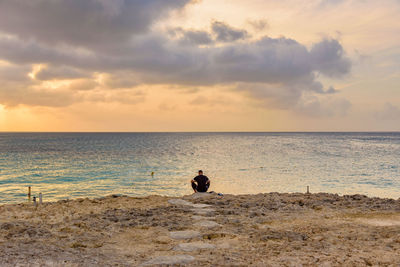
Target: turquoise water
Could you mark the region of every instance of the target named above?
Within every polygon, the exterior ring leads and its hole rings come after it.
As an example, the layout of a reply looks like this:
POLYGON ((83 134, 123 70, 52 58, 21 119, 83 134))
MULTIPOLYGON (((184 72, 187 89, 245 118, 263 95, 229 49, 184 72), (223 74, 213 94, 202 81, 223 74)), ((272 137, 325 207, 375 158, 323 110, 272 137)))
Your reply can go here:
POLYGON ((304 192, 309 185, 311 192, 329 192, 343 194, 361 193, 371 196, 400 198, 400 133, 0 133, 0 203, 19 202, 26 201, 27 187, 32 186, 33 196, 42 191, 45 201, 81 197, 96 197, 114 193, 141 196, 155 194, 178 196, 191 193, 189 180, 196 175, 197 169, 202 169, 211 180, 211 189, 218 192, 238 194, 268 192, 304 192))

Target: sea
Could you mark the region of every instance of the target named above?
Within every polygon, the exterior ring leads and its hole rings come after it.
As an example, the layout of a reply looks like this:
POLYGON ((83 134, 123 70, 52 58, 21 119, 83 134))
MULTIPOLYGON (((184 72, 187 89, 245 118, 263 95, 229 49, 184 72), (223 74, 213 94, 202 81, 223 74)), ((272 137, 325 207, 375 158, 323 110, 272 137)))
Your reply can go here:
POLYGON ((222 133, 216 133, 0 133, 0 203, 20 203, 28 201, 27 193, 30 185, 33 197, 42 193, 43 201, 55 201, 63 199, 86 198, 94 198, 114 194, 120 194, 132 196, 164 195, 169 196, 181 196, 193 193, 189 182, 200 169, 211 179, 211 191, 226 194, 253 194, 271 192, 306 192, 308 186, 311 193, 324 192, 342 194, 362 194, 373 197, 400 198, 400 133, 343 133, 280 132, 222 133))

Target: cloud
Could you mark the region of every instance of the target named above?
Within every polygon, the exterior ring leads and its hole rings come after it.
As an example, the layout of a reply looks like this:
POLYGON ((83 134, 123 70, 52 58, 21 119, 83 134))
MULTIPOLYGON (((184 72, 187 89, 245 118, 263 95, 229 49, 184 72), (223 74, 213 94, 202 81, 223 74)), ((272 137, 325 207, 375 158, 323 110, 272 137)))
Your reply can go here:
POLYGON ((240 29, 236 29, 223 22, 218 21, 214 21, 216 22, 213 22, 211 27, 213 32, 216 36, 216 40, 220 42, 232 42, 237 40, 244 39, 248 37, 248 34, 246 30, 240 29))
POLYGON ((247 23, 254 28, 254 30, 258 31, 262 31, 268 29, 269 27, 268 21, 266 19, 262 19, 256 20, 250 19, 246 21, 248 22, 247 23))
POLYGON ((20 105, 20 104, 32 106, 64 107, 76 102, 79 98, 77 94, 73 93, 69 90, 54 90, 47 88, 42 88, 31 85, 27 83, 4 83, 3 81, 0 91, 0 95, 1 103, 7 107, 14 107, 20 105))
POLYGON ((63 90, 80 91, 89 91, 94 89, 100 85, 95 81, 90 79, 81 79, 79 80, 75 80, 63 88, 65 89, 63 90))
POLYGON ((232 100, 228 98, 220 96, 206 97, 208 96, 198 96, 196 97, 190 101, 190 104, 193 106, 206 106, 210 107, 217 106, 226 106, 231 104, 232 102, 232 100))
POLYGON ((338 92, 331 86, 325 86, 318 79, 321 75, 336 78, 349 74, 351 63, 339 41, 332 39, 324 39, 309 48, 293 39, 284 37, 276 38, 265 36, 258 39, 252 38, 245 29, 235 28, 221 21, 213 21, 209 31, 178 28, 168 32, 152 29, 152 25, 166 16, 170 11, 183 8, 192 1, 186 0, 149 0, 145 1, 133 0, 118 0, 114 1, 98 0, 77 1, 53 0, 10 1, 0 0, 0 30, 5 34, 0 34, 0 59, 6 60, 20 67, 22 74, 30 64, 42 64, 46 66, 35 74, 35 80, 18 85, 19 89, 11 93, 6 89, 0 88, 3 103, 44 104, 48 101, 50 106, 59 105, 64 97, 65 105, 82 100, 80 91, 93 91, 94 99, 112 99, 116 101, 125 98, 105 97, 105 90, 118 89, 131 89, 140 84, 158 84, 193 87, 212 85, 230 86, 236 91, 247 95, 277 108, 293 109, 301 101, 304 94, 324 95, 338 92), (70 80, 77 80, 61 90, 31 90, 37 83, 63 79, 70 80), (24 95, 24 86, 29 94, 35 101, 28 101, 24 95), (71 97, 65 97, 67 91, 71 91, 71 97), (60 98, 54 97, 59 92, 60 98))
POLYGON ((139 85, 139 84, 135 78, 128 74, 116 73, 118 74, 108 75, 108 76, 105 80, 105 81, 104 85, 108 88, 113 89, 117 88, 120 89, 127 89, 135 87, 139 85))
POLYGON ((158 105, 158 109, 164 112, 168 112, 175 111, 180 107, 175 104, 173 104, 166 102, 162 102, 162 103, 158 105))
POLYGON ((65 66, 61 65, 59 66, 43 66, 35 75, 36 79, 41 80, 67 79, 77 79, 86 77, 91 74, 81 69, 80 69, 73 67, 65 66))
POLYGON ((385 103, 382 109, 378 111, 375 112, 375 117, 380 120, 393 121, 399 121, 400 119, 400 108, 388 102, 386 103, 385 103))
POLYGON ((338 91, 338 90, 331 86, 330 86, 327 91, 324 91, 328 94, 334 94, 340 91, 338 91))
POLYGON ((34 41, 25 41, 15 36, 12 37, 0 35, 0 58, 16 64, 39 64, 43 63, 47 64, 70 66, 75 66, 83 69, 94 61, 99 60, 94 54, 93 52, 88 51, 84 53, 73 47, 57 47, 44 44, 34 41))
MULTIPOLYGON (((343 55, 330 50, 331 46, 326 47, 325 52, 333 55, 326 58, 315 55, 314 51, 309 51, 307 47, 292 39, 265 37, 259 40, 250 41, 243 43, 235 43, 219 46, 201 48, 197 47, 182 47, 178 43, 158 38, 151 38, 152 53, 145 57, 138 58, 136 62, 132 60, 132 67, 143 74, 142 78, 147 82, 180 84, 203 85, 240 82, 274 84, 281 83, 293 85, 297 83, 300 87, 309 86, 311 90, 322 92, 322 85, 316 81, 317 77, 314 73, 325 74, 344 74, 350 61, 343 55), (328 61, 331 66, 327 67, 324 61, 328 61), (140 65, 140 70, 136 65, 140 65), (345 65, 345 70, 341 67, 345 65)), ((146 43, 135 47, 140 50, 142 46, 148 48, 146 43)), ((325 43, 326 39, 320 42, 325 43)))
MULTIPOLYGON (((180 41, 184 44, 199 45, 205 45, 214 44, 219 42, 221 43, 234 42, 238 40, 244 40, 250 36, 246 30, 234 28, 227 24, 223 22, 219 21, 214 21, 211 25, 210 32, 204 30, 186 29, 181 28, 183 27, 178 27, 170 30, 169 33, 175 37, 178 37, 180 41)), ((257 26, 262 26, 262 21, 252 21, 253 24, 257 26)))
POLYGON ((82 101, 96 102, 107 103, 115 103, 127 105, 135 105, 144 102, 146 97, 145 93, 139 90, 135 90, 119 89, 120 90, 106 91, 102 90, 98 90, 82 96, 82 101))
POLYGON ((28 75, 26 74, 31 70, 30 66, 7 65, 6 65, 0 65, 0 87, 1 85, 1 81, 5 81, 4 80, 17 82, 18 81, 28 81, 29 79, 28 75))
POLYGON ((348 73, 350 69, 351 64, 349 59, 344 57, 344 52, 343 48, 340 43, 336 40, 332 39, 325 39, 320 42, 313 45, 310 51, 312 63, 314 64, 314 68, 319 70, 319 72, 330 77, 340 77, 348 73))
POLYGON ((322 0, 320 1, 318 6, 321 8, 328 8, 328 7, 337 5, 341 4, 346 1, 344 0, 322 0))
POLYGON ((190 0, 148 0, 144 1, 138 0, 115 0, 111 1, 105 0, 33 0, 29 1, 19 0, 12 1, 0 0, 0 31, 12 34, 23 40, 33 40, 50 44, 58 44, 62 43, 70 45, 83 47, 92 46, 98 47, 112 45, 116 42, 127 42, 135 34, 139 34, 146 33, 154 22, 166 15, 169 11, 181 8, 190 2, 190 0))
POLYGON ((180 40, 183 44, 196 45, 206 45, 210 44, 214 42, 213 38, 209 32, 200 30, 183 30, 185 29, 179 27, 174 29, 169 32, 174 35, 178 35, 180 40))
POLYGON ((334 98, 330 97, 321 99, 316 97, 311 97, 310 99, 306 99, 303 101, 298 102, 294 109, 297 114, 301 114, 310 117, 330 117, 339 116, 343 117, 347 114, 352 105, 349 101, 343 98, 334 98))

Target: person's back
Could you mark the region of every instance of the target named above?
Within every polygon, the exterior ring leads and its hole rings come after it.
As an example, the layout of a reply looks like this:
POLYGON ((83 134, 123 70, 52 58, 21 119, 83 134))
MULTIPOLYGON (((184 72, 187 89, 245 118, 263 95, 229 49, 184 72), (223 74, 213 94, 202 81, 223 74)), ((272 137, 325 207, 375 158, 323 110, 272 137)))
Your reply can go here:
POLYGON ((210 185, 210 181, 207 176, 203 175, 203 172, 200 170, 198 173, 200 174, 194 178, 191 182, 193 190, 196 192, 207 192, 208 189, 210 185))

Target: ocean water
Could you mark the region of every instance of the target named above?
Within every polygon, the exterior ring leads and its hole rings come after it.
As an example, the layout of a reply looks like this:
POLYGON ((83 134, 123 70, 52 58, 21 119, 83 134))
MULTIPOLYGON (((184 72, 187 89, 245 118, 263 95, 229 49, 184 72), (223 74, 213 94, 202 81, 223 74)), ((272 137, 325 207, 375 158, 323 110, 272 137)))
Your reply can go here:
POLYGON ((96 197, 112 194, 124 194, 132 196, 142 196, 156 194, 172 196, 181 196, 192 192, 189 182, 196 174, 198 169, 202 169, 211 180, 211 190, 218 192, 238 194, 273 192, 305 192, 308 185, 311 192, 328 192, 342 195, 359 193, 371 196, 400 198, 400 133, 0 133, 0 203, 11 203, 27 201, 27 187, 32 186, 32 195, 37 196, 41 191, 45 201, 83 197, 96 197))

